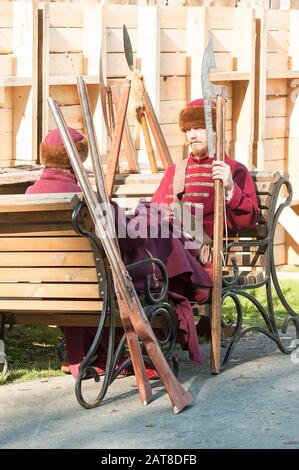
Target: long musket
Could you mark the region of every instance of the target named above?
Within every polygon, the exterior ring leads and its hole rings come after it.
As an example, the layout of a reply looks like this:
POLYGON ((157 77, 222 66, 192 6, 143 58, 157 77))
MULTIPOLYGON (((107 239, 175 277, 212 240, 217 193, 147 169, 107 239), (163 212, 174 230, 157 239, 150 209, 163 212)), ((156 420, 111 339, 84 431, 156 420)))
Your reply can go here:
MULTIPOLYGON (((212 300, 211 335, 211 371, 217 375, 220 371, 221 313, 222 301, 222 259, 223 237, 223 207, 224 201, 223 184, 221 180, 215 180, 214 190, 214 220, 213 243, 213 277, 212 300)), ((226 90, 222 87, 216 86, 211 83, 209 76, 210 70, 216 68, 216 64, 213 52, 213 47, 212 40, 210 39, 203 56, 201 70, 201 76, 204 104, 205 119, 208 141, 208 152, 210 157, 214 158, 214 139, 212 119, 212 106, 213 100, 216 96, 216 160, 224 161, 225 117, 226 90)))
MULTIPOLYGON (((100 203, 104 204, 104 209, 107 215, 107 228, 109 231, 109 236, 115 244, 118 251, 118 242, 113 221, 112 208, 107 194, 106 183, 95 133, 93 121, 91 115, 89 99, 85 82, 82 76, 77 77, 77 85, 84 121, 87 134, 94 171, 98 197, 100 203)), ((151 401, 152 395, 151 388, 146 373, 138 338, 131 323, 127 310, 121 304, 122 298, 119 299, 120 315, 125 331, 127 341, 139 391, 141 402, 146 405, 151 401)), ((119 288, 116 277, 113 272, 114 281, 116 289, 118 295, 119 288)))
POLYGON ((51 96, 48 100, 54 119, 59 130, 75 174, 81 187, 84 197, 94 224, 96 232, 101 241, 112 270, 119 287, 118 298, 120 301, 120 309, 126 309, 135 332, 143 343, 151 360, 156 368, 161 380, 167 391, 171 401, 174 413, 178 413, 192 403, 192 397, 182 386, 176 379, 167 362, 158 344, 155 336, 144 312, 132 281, 127 271, 114 242, 105 229, 105 218, 84 168, 76 148, 70 136, 63 116, 59 107, 51 96))

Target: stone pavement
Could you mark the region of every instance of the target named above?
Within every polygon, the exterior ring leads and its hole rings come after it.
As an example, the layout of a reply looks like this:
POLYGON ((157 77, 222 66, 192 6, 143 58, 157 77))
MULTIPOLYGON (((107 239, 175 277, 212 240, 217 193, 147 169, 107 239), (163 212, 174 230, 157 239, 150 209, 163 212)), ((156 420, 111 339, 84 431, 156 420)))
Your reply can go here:
MULTIPOLYGON (((243 340, 235 354, 240 360, 233 359, 230 368, 219 376, 210 376, 208 364, 209 345, 204 345, 206 364, 201 367, 189 361, 184 352, 178 352, 180 367, 180 380, 193 396, 193 406, 178 415, 173 415, 167 394, 159 382, 151 382, 154 394, 154 401, 145 408, 140 403, 133 377, 117 380, 111 387, 102 406, 91 410, 82 409, 77 402, 74 393, 74 380, 68 376, 4 386, 0 387, 0 448, 94 448, 98 449, 151 448, 164 449, 213 448, 299 448, 298 400, 299 394, 299 354, 290 357, 280 353, 268 339, 260 335, 253 335, 243 340)), ((90 380, 85 382, 87 394, 95 391, 95 384, 90 380)))

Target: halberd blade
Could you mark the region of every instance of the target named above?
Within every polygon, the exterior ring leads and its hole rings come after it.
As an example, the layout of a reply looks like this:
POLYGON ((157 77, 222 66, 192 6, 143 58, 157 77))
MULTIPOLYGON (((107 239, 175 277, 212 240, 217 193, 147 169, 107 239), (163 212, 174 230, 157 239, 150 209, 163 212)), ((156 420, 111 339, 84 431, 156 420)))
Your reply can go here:
POLYGON ((134 64, 132 47, 131 42, 129 35, 129 34, 125 25, 123 25, 123 37, 124 51, 127 63, 130 69, 130 70, 134 70, 134 64))

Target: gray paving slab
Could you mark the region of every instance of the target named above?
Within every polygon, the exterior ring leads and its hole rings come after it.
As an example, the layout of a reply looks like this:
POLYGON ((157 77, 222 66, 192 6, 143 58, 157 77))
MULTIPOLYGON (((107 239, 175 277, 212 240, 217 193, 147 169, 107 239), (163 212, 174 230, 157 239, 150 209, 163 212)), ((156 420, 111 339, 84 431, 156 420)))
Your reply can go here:
MULTIPOLYGON (((283 356, 265 337, 254 335, 243 341, 236 354, 239 358, 232 361, 231 368, 218 376, 210 376, 208 364, 209 346, 205 344, 206 363, 203 367, 190 362, 184 352, 178 352, 180 367, 180 380, 193 396, 193 405, 177 416, 173 414, 167 394, 159 382, 152 382, 154 401, 145 407, 140 404, 134 377, 118 380, 112 385, 102 405, 96 409, 86 410, 80 407, 74 395, 74 381, 70 376, 2 386, 0 390, 0 448, 41 448, 45 449, 78 448, 112 449, 133 448, 181 449, 220 448, 299 448, 299 418, 298 414, 299 392, 299 356, 283 356)), ((92 381, 86 381, 86 393, 93 393, 95 385, 92 381)))

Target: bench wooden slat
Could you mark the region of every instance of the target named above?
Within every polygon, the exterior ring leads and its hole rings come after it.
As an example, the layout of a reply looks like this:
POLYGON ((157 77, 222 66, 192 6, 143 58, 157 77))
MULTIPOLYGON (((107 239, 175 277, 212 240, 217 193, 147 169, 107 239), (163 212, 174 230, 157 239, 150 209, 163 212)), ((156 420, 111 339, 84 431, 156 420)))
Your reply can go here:
POLYGON ((100 300, 85 301, 77 300, 75 302, 72 300, 27 300, 13 299, 11 300, 1 299, 0 306, 0 312, 12 312, 16 313, 21 312, 29 312, 37 311, 41 313, 50 313, 54 312, 73 313, 77 312, 84 313, 96 312, 100 313, 102 309, 103 302, 100 300))
POLYGON ((20 252, 14 253, 0 253, 0 266, 13 267, 25 267, 34 266, 38 267, 45 266, 52 267, 56 266, 59 267, 94 266, 94 262, 93 253, 83 252, 46 252, 41 255, 40 253, 28 252, 20 252))
POLYGON ((73 268, 69 267, 60 268, 54 267, 29 268, 23 267, 20 271, 20 267, 10 267, 9 269, 5 268, 0 268, 0 282, 9 282, 18 281, 22 282, 26 281, 39 282, 75 282, 97 282, 97 273, 95 267, 86 268, 82 267, 73 268))
POLYGON ((64 236, 72 235, 76 235, 76 232, 73 230, 71 222, 57 222, 53 224, 38 224, 40 223, 32 224, 14 224, 6 225, 0 222, 0 234, 3 236, 48 236, 53 234, 53 236, 57 235, 61 233, 63 237, 64 236))
POLYGON ((265 259, 264 255, 260 255, 248 253, 243 254, 243 253, 237 254, 239 253, 232 253, 234 254, 229 254, 227 258, 227 264, 228 266, 232 266, 232 257, 236 258, 237 263, 239 267, 242 266, 251 266, 263 267, 264 265, 265 259))
POLYGON ((90 244, 88 240, 82 237, 76 236, 78 237, 42 237, 28 238, 19 237, 1 238, 0 247, 0 252, 37 251, 91 251, 90 244))
POLYGON ((26 282, 28 283, 0 283, 0 297, 14 297, 42 298, 44 299, 49 298, 70 298, 79 299, 77 298, 86 299, 100 299, 98 284, 83 284, 73 283, 69 284, 61 283, 51 283, 53 284, 26 282))
MULTIPOLYGON (((15 324, 26 325, 36 325, 45 326, 49 325, 66 326, 84 326, 97 327, 99 323, 99 314, 87 314, 83 315, 79 314, 54 314, 56 313, 46 314, 18 313, 15 317, 15 324)), ((116 315, 115 322, 117 327, 121 327, 122 325, 120 318, 116 315)), ((105 324, 108 326, 109 324, 109 317, 108 317, 105 324)))

